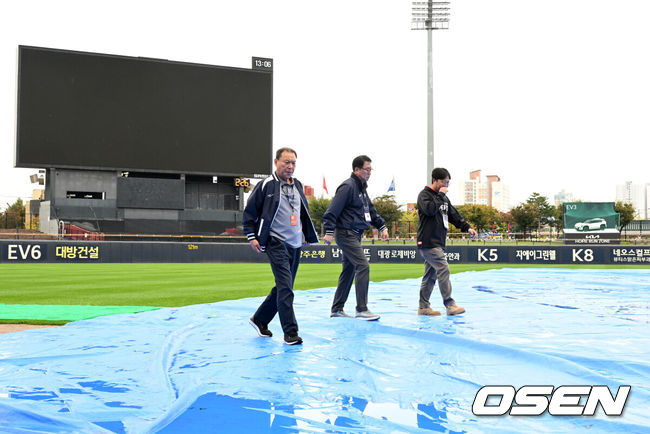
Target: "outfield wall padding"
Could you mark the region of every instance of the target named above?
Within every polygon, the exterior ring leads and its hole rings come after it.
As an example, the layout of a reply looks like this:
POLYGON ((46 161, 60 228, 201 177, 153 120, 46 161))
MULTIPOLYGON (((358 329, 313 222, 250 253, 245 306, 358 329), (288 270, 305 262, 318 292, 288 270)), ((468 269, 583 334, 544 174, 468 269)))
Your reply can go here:
MULTIPOLYGON (((206 262, 227 263, 231 262, 246 263, 267 262, 266 255, 254 253, 248 244, 167 242, 71 241, 40 241, 4 240, 0 243, 0 263, 41 262, 49 263, 92 262, 113 263, 153 263, 168 262, 179 263, 206 262)), ((446 247, 446 255, 450 264, 479 264, 483 263, 510 264, 650 264, 650 246, 608 245, 586 246, 582 245, 534 246, 515 245, 501 246, 475 245, 459 246, 446 247)), ((416 245, 363 245, 366 255, 371 263, 423 263, 416 245)), ((342 258, 342 252, 336 245, 330 246, 319 244, 302 248, 301 259, 302 263, 339 263, 342 258)))

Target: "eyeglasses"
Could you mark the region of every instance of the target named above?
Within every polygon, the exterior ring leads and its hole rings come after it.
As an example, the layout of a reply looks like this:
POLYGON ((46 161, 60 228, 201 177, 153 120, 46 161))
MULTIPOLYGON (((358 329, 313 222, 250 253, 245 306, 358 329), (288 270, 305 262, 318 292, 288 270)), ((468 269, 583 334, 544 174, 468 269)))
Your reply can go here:
POLYGON ((359 168, 362 170, 366 171, 367 173, 371 173, 373 169, 374 168, 369 167, 367 168, 359 168))

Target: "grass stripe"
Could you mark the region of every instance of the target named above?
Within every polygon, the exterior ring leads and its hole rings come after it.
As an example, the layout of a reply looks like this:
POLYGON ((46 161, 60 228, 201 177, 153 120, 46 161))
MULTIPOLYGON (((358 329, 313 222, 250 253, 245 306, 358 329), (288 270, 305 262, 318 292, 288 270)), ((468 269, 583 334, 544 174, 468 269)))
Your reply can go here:
MULTIPOLYGON (((172 307, 267 295, 273 284, 273 276, 268 264, 228 264, 200 263, 182 264, 157 263, 153 264, 0 264, 0 304, 109 306, 131 306, 172 307)), ((295 284, 295 289, 300 290, 336 286, 341 264, 301 264, 295 284)), ((370 279, 376 282, 422 277, 423 266, 419 264, 371 264, 370 279)), ((452 273, 467 271, 478 271, 496 268, 594 268, 599 269, 650 268, 648 265, 530 265, 458 264, 450 267, 452 273)), ((0 322, 10 322, 6 319, 0 315, 0 322)), ((26 322, 31 318, 23 318, 26 322)))
POLYGON ((145 306, 94 306, 72 305, 48 305, 0 304, 0 318, 7 320, 24 320, 27 318, 40 321, 73 321, 94 318, 100 316, 127 313, 131 313, 147 311, 157 309, 157 307, 145 306))

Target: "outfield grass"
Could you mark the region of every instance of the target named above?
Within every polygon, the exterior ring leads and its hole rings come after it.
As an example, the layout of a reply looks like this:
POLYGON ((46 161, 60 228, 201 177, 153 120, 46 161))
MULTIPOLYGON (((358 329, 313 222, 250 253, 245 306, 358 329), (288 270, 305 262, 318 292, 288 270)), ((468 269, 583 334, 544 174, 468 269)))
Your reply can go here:
MULTIPOLYGON (((268 264, 219 264, 207 263, 177 264, 157 263, 153 264, 0 264, 0 304, 11 310, 10 305, 60 305, 105 306, 140 306, 175 307, 249 297, 265 296, 273 285, 273 276, 268 264)), ((341 264, 301 264, 295 286, 295 290, 302 290, 335 286, 341 269, 341 264)), ((376 282, 422 277, 423 266, 419 264, 371 264, 371 280, 376 282)), ((646 265, 504 265, 474 264, 470 265, 450 265, 451 273, 504 268, 548 268, 595 269, 650 268, 646 265)), ((55 324, 64 324, 70 321, 53 321, 30 318, 20 319, 0 317, 0 323, 55 324)), ((48 310, 48 306, 34 307, 39 311, 48 310)))
MULTIPOLYGON (((266 295, 273 284, 273 276, 268 264, 216 264, 210 263, 174 264, 0 264, 0 304, 74 305, 129 306, 146 306, 173 307, 266 295)), ((341 264, 301 264, 294 288, 300 290, 336 286, 341 264)), ((376 282, 422 277, 423 266, 418 264, 371 264, 371 280, 376 282)), ((534 265, 450 265, 451 272, 478 271, 495 268, 530 268, 534 265)), ((544 267, 567 268, 639 268, 639 266, 565 265, 540 265, 544 267)))

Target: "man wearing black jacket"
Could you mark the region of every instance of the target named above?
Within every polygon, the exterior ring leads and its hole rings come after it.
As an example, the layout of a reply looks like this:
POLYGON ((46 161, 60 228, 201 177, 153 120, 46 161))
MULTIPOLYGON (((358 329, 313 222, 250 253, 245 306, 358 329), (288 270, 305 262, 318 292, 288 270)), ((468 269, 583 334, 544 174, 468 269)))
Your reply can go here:
POLYGON ((243 228, 252 249, 257 253, 266 253, 275 278, 275 285, 249 321, 260 337, 271 337, 272 333, 268 328, 268 324, 278 312, 284 335, 284 342, 290 345, 301 344, 302 340, 298 334, 298 325, 294 314, 293 303, 294 296, 293 286, 299 264, 301 247, 306 244, 318 242, 318 238, 310 217, 308 203, 303 191, 303 185, 292 176, 295 169, 297 154, 292 148, 282 148, 277 151, 274 162, 276 169, 275 173, 256 185, 248 200, 243 215, 243 228))
POLYGON ((367 303, 369 280, 369 263, 364 254, 361 243, 362 233, 369 229, 371 224, 380 231, 383 240, 388 240, 388 231, 385 224, 385 220, 378 214, 366 191, 367 183, 372 171, 371 160, 368 156, 362 155, 355 158, 352 164, 353 172, 350 177, 339 186, 333 199, 323 217, 323 224, 325 232, 323 239, 325 243, 330 244, 334 238, 343 252, 343 267, 340 275, 331 310, 331 317, 351 317, 342 311, 354 279, 355 284, 357 304, 355 318, 371 321, 381 317, 368 310, 367 303))
POLYGON ((449 278, 449 267, 444 252, 449 222, 464 232, 468 232, 475 237, 476 233, 451 204, 446 195, 450 179, 450 173, 445 168, 435 168, 432 172, 432 184, 424 188, 420 193, 417 200, 419 219, 417 242, 420 253, 425 261, 425 271, 421 283, 418 315, 440 315, 439 311, 433 310, 430 306, 429 300, 436 280, 445 306, 447 315, 456 315, 465 312, 464 308, 457 305, 451 296, 452 288, 449 278))

